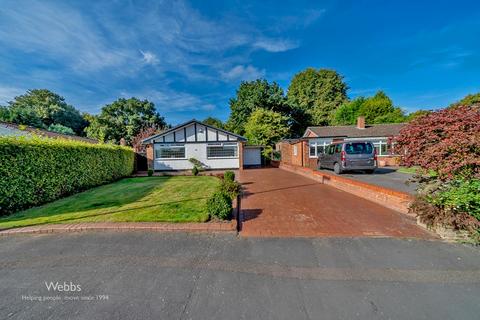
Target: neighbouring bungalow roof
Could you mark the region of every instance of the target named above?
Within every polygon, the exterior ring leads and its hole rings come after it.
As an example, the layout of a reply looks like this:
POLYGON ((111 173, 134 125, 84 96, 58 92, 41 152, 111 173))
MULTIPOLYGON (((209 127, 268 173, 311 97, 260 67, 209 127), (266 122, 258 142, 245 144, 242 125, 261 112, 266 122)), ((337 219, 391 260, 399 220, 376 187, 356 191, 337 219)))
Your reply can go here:
POLYGON ((183 127, 186 127, 194 123, 200 124, 201 125, 224 133, 228 135, 237 137, 240 141, 244 141, 248 140, 244 137, 239 135, 217 127, 203 123, 195 119, 186 122, 166 130, 162 131, 162 132, 149 137, 143 140, 142 141, 143 145, 148 143, 152 140, 166 135, 179 129, 183 127))
POLYGON ((396 124, 386 124, 366 125, 364 129, 359 129, 356 125, 346 126, 321 126, 309 127, 307 128, 303 137, 312 137, 309 133, 313 133, 314 137, 344 137, 351 138, 374 137, 385 137, 394 136, 398 135, 402 127, 406 125, 405 123, 400 123, 396 124))
POLYGON ((45 130, 29 126, 24 126, 16 124, 0 121, 0 136, 30 136, 34 135, 46 137, 51 138, 59 138, 80 141, 95 144, 99 141, 90 138, 73 135, 69 135, 45 130))

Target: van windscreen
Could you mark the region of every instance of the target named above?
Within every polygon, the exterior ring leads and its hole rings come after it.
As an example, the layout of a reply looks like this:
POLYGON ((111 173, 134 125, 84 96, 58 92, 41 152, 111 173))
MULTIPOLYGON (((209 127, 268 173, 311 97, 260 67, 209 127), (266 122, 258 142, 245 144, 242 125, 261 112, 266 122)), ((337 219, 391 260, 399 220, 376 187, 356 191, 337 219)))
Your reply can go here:
POLYGON ((373 152, 373 147, 371 143, 363 143, 358 142, 360 143, 347 143, 345 146, 345 150, 347 154, 372 154, 373 152))

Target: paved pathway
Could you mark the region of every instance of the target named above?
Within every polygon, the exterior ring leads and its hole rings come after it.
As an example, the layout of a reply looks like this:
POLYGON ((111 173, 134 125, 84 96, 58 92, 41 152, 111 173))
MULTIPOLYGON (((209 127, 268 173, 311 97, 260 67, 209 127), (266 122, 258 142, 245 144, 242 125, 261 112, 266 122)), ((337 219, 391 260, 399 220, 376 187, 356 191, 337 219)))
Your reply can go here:
POLYGON ((358 236, 379 237, 434 238, 432 234, 417 226, 412 218, 369 201, 293 173, 276 168, 243 170, 238 176, 244 186, 246 195, 242 201, 242 211, 245 215, 241 235, 246 236, 299 236, 354 237, 358 236))

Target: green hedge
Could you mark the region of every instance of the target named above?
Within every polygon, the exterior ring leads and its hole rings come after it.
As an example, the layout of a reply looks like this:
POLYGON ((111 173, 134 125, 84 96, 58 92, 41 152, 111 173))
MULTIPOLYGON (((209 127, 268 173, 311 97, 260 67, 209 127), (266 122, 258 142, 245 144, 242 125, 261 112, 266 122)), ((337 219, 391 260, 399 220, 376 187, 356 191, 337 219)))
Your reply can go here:
POLYGON ((134 162, 134 154, 131 148, 102 144, 91 144, 79 141, 39 138, 0 137, 0 216, 55 200, 63 196, 78 192, 119 179, 132 173, 134 162))

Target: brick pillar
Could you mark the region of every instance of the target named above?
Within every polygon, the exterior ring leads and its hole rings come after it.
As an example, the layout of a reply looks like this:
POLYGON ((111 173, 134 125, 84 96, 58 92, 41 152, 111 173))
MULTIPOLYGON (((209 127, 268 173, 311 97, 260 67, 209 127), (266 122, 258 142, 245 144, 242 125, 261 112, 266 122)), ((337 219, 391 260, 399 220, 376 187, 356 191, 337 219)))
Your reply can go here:
POLYGON ((239 145, 239 170, 243 170, 243 166, 244 160, 243 161, 244 153, 243 154, 244 146, 244 142, 240 142, 239 145))
POLYGON ((154 151, 153 144, 149 144, 147 145, 146 146, 146 153, 148 169, 154 169, 154 151))

